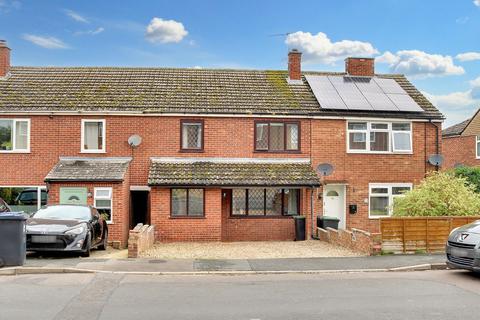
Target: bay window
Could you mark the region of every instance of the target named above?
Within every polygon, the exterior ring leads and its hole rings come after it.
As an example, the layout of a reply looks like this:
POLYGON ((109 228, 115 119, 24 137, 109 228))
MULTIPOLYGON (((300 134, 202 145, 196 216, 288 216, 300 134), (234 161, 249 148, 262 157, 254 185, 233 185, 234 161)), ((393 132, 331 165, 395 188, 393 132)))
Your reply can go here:
POLYGON ((30 119, 0 119, 0 152, 29 152, 30 136, 30 119))
POLYGON ((348 152, 353 153, 412 153, 412 127, 410 122, 358 122, 348 122, 347 127, 347 148, 348 152))
POLYGON ((393 207, 395 198, 404 196, 404 193, 412 189, 412 184, 408 183, 398 183, 394 184, 369 184, 369 217, 374 218, 390 216, 393 211, 393 207))
POLYGON ((272 152, 299 151, 300 147, 300 124, 297 122, 284 122, 280 121, 262 122, 255 122, 255 151, 261 151, 272 152))
POLYGON ((299 215, 299 189, 264 188, 251 188, 249 189, 232 189, 231 210, 231 216, 276 216, 299 215))
POLYGON ((105 141, 106 135, 105 120, 89 120, 82 120, 81 137, 81 151, 87 153, 101 153, 105 152, 105 141))

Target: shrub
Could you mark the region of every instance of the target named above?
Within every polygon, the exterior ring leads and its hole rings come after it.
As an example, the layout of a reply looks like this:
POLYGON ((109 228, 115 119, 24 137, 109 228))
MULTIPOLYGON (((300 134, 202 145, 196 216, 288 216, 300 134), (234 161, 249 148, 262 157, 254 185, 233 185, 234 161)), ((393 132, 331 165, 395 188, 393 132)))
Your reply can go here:
POLYGON ((454 169, 454 172, 457 177, 462 177, 466 178, 468 182, 474 186, 477 193, 480 193, 480 167, 469 167, 463 166, 454 169))
POLYGON ((453 172, 433 172, 428 175, 420 184, 412 190, 406 193, 404 197, 399 197, 395 199, 393 210, 393 216, 460 216, 477 215, 480 211, 480 195, 475 192, 475 187, 467 182, 467 178, 463 177, 457 177, 453 172))

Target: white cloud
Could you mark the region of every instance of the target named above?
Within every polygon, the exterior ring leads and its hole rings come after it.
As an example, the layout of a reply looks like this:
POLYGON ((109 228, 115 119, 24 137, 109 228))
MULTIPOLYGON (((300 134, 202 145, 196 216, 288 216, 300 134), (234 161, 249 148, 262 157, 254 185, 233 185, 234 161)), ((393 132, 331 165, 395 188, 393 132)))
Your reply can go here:
POLYGON ((480 0, 474 0, 473 2, 476 6, 480 7, 480 0))
POLYGON ((418 50, 402 50, 395 53, 396 54, 387 51, 376 59, 377 62, 386 63, 389 65, 391 72, 404 74, 419 77, 427 77, 453 75, 460 75, 465 73, 465 70, 460 66, 455 65, 451 56, 445 56, 437 54, 431 54, 418 50))
POLYGON ((331 64, 350 56, 363 56, 367 57, 379 53, 370 43, 350 40, 343 40, 336 42, 332 42, 325 33, 320 32, 314 35, 309 32, 298 31, 287 35, 285 42, 289 48, 299 49, 303 54, 303 58, 304 62, 331 64))
POLYGON ((67 10, 69 9, 65 10, 65 14, 68 16, 72 19, 78 22, 85 23, 89 23, 89 20, 83 16, 76 12, 72 10, 67 10))
POLYGON ((18 9, 21 7, 21 3, 19 1, 13 0, 15 1, 7 0, 0 0, 0 13, 5 13, 9 12, 14 9, 18 9))
POLYGON ((93 30, 82 31, 78 31, 73 34, 77 36, 82 35, 96 35, 101 33, 105 31, 105 28, 101 27, 98 28, 93 30))
POLYGON ((471 61, 480 60, 480 52, 465 52, 467 53, 462 53, 457 55, 455 58, 460 61, 464 62, 465 61, 471 61))
POLYGON ((146 34, 145 36, 147 40, 153 43, 177 43, 181 41, 188 35, 188 31, 187 31, 182 23, 172 20, 164 20, 160 18, 154 17, 149 24, 146 29, 146 34))
POLYGON ((48 37, 40 36, 29 34, 23 34, 23 39, 41 47, 49 49, 66 49, 69 47, 64 42, 57 38, 53 37, 48 37))

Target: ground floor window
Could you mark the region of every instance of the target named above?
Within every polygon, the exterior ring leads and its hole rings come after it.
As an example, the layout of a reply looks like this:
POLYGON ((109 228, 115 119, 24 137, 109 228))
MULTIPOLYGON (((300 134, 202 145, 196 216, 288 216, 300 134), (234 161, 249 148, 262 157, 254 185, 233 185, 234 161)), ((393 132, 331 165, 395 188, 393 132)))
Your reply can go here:
POLYGON ((0 187, 0 197, 5 201, 12 211, 16 212, 20 212, 22 211, 28 214, 32 214, 36 212, 42 206, 47 204, 47 194, 46 187, 0 187))
POLYGON ((232 189, 231 210, 231 216, 271 216, 294 215, 299 215, 299 195, 300 189, 267 188, 252 188, 248 189, 232 189))
POLYGON ((375 218, 389 216, 391 215, 393 211, 394 199, 397 197, 402 197, 404 193, 412 189, 412 183, 397 183, 395 184, 369 184, 369 218, 375 218))
POLYGON ((171 189, 171 217, 204 217, 204 189, 171 189))
POLYGON ((113 219, 112 218, 112 188, 108 187, 104 187, 100 188, 94 188, 94 205, 100 215, 109 223, 111 223, 113 219))

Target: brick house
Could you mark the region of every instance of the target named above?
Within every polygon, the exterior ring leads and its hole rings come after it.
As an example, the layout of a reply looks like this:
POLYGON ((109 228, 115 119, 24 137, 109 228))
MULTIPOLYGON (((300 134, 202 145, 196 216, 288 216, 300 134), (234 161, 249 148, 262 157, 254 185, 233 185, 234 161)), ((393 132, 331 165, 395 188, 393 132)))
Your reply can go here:
POLYGON ((445 163, 444 168, 450 168, 461 165, 472 166, 476 166, 480 165, 480 150, 479 146, 480 140, 480 117, 479 110, 477 110, 473 117, 447 128, 442 131, 443 154, 445 158, 445 163))
POLYGON ((440 153, 442 114, 402 75, 375 75, 373 59, 347 58, 345 72, 301 72, 301 52, 291 50, 287 71, 144 68, 111 68, 19 67, 9 66, 10 50, 3 41, 0 46, 0 197, 4 197, 16 208, 32 212, 45 203, 87 203, 95 206, 109 218, 110 239, 125 245, 129 229, 139 221, 156 225, 158 241, 176 241, 292 240, 294 232, 292 215, 305 215, 310 236, 317 215, 338 216, 341 227, 378 231, 378 217, 390 215, 393 199, 419 182, 432 167, 427 162, 428 155, 440 153), (320 176, 316 171, 317 165, 327 163, 334 167, 329 176, 320 176))

